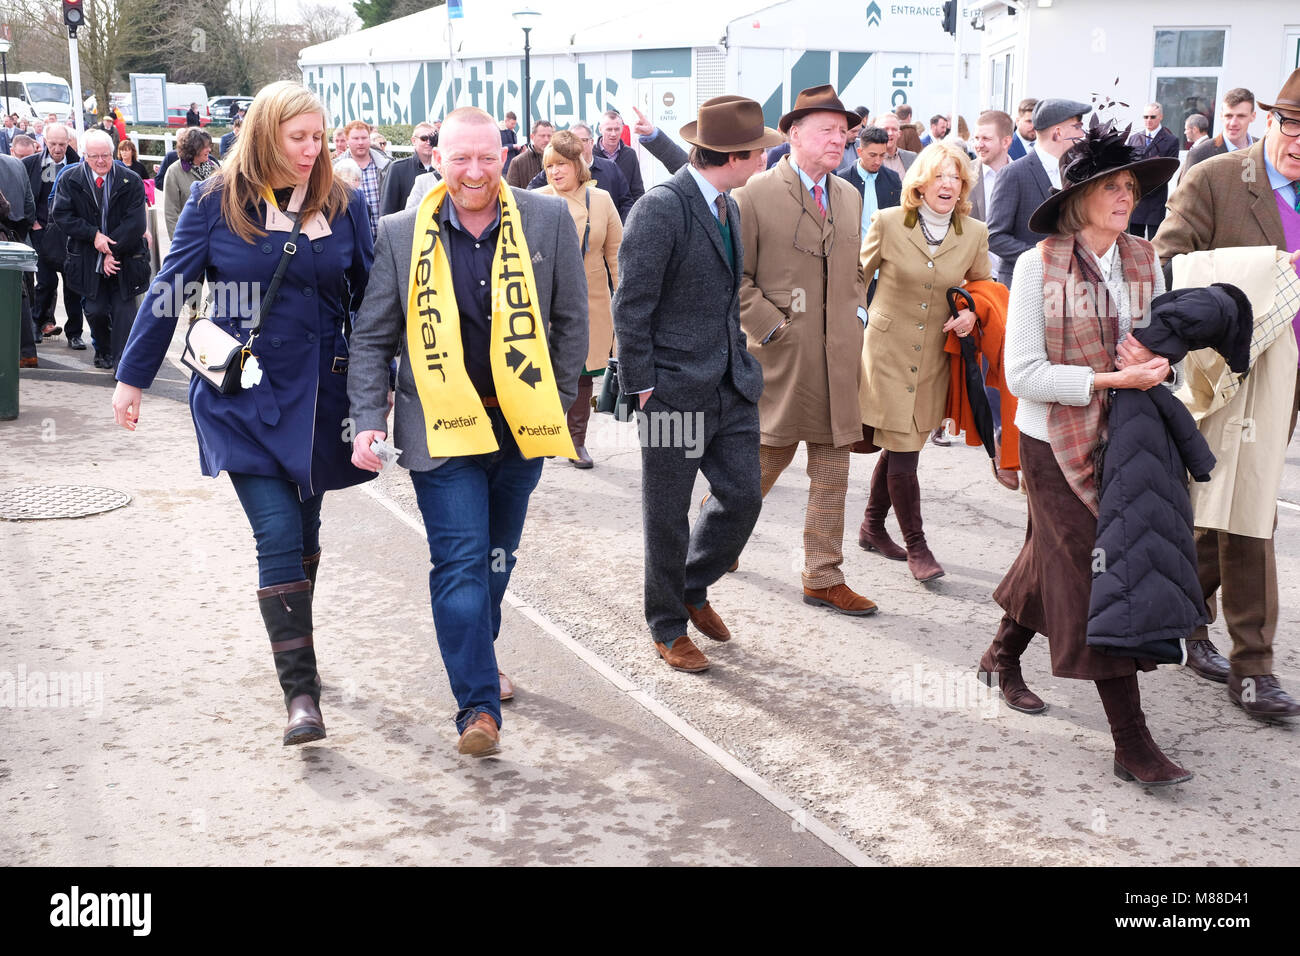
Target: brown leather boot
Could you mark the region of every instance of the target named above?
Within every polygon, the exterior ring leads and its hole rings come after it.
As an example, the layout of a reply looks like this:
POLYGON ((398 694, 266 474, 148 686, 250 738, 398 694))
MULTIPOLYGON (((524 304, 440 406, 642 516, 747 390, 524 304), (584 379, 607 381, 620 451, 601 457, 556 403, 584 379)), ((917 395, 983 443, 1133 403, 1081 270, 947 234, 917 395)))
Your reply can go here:
POLYGON ((889 494, 887 452, 882 450, 873 472, 869 489, 869 496, 862 523, 859 530, 859 546, 865 550, 876 551, 891 560, 906 560, 907 552, 890 538, 885 526, 885 518, 891 507, 889 494))
POLYGON ((594 467, 594 462, 585 447, 585 440, 592 409, 591 401, 593 389, 593 376, 579 375, 578 394, 566 417, 568 426, 578 457, 572 463, 575 468, 586 470, 594 467))
POLYGON ((1043 713, 1048 706, 1026 686, 1021 673, 1020 658, 1034 635, 1033 631, 1020 625, 1008 615, 1004 615, 995 638, 984 654, 978 666, 978 677, 986 686, 993 687, 995 673, 999 688, 1007 705, 1014 710, 1030 714, 1043 713))
POLYGON ((888 476, 888 487, 890 499, 904 535, 908 567, 915 579, 922 582, 933 580, 944 575, 944 570, 929 549, 924 532, 920 508, 920 492, 918 479, 915 473, 888 476))
POLYGON ((1124 677, 1095 681, 1115 741, 1114 774, 1122 780, 1136 781, 1149 786, 1166 786, 1182 783, 1192 779, 1193 775, 1171 761, 1160 750, 1149 733, 1141 707, 1138 680, 1135 674, 1124 677))

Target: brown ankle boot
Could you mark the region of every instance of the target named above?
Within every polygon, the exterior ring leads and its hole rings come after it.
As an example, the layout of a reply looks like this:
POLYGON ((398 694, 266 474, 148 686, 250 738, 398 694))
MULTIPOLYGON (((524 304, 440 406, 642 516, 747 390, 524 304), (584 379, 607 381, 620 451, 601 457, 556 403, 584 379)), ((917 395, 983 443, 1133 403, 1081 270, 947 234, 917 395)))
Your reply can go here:
POLYGON ((1139 782, 1149 786, 1164 786, 1182 783, 1192 779, 1193 775, 1171 761, 1158 748, 1147 729, 1140 702, 1140 692, 1136 674, 1124 677, 1095 681, 1115 741, 1114 774, 1122 780, 1139 782))
POLYGON ((885 518, 891 507, 888 484, 887 452, 881 451, 871 479, 868 502, 859 532, 859 546, 865 550, 876 551, 891 560, 906 560, 907 552, 893 541, 885 527, 885 518))
POLYGON ((908 567, 918 581, 926 582, 941 577, 945 573, 929 549, 924 533, 920 507, 920 490, 916 473, 897 475, 889 475, 887 480, 890 499, 904 535, 908 567))
POLYGON ((1004 615, 995 638, 978 665, 978 678, 987 686, 992 687, 995 673, 999 688, 1007 705, 1014 710, 1030 714, 1043 713, 1048 706, 1026 686, 1021 673, 1020 658, 1034 635, 1033 631, 1020 625, 1008 615, 1004 615))

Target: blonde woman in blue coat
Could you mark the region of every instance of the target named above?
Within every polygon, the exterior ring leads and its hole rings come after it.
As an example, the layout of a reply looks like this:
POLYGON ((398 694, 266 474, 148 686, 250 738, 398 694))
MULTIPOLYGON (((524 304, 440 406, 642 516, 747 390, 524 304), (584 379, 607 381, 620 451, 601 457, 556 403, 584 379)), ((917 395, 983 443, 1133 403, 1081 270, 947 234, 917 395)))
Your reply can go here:
POLYGON ((320 685, 312 639, 312 596, 320 554, 319 533, 322 493, 366 481, 374 475, 351 466, 345 421, 348 417, 346 316, 359 305, 374 254, 364 201, 335 179, 326 147, 324 108, 314 93, 295 83, 279 82, 264 87, 247 111, 241 147, 213 177, 195 184, 177 223, 169 253, 141 307, 118 369, 113 405, 116 423, 134 431, 140 419, 142 390, 149 387, 164 360, 188 289, 206 280, 211 291, 210 318, 223 330, 246 343, 259 305, 288 246, 295 220, 301 225, 281 283, 251 349, 263 377, 230 396, 194 375, 188 393, 204 475, 228 472, 256 540, 260 602, 289 716, 282 743, 299 744, 326 736, 319 705, 320 685))

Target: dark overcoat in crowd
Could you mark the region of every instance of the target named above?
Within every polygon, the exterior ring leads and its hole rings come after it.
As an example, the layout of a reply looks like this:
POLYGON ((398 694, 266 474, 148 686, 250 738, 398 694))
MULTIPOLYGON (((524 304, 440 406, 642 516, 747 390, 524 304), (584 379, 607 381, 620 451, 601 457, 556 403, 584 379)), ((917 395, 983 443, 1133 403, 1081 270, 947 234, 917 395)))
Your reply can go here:
MULTIPOLYGON (((1183 641, 1207 621, 1205 600, 1197 572, 1197 558, 1187 476, 1207 482, 1216 460, 1187 407, 1164 386, 1144 390, 1116 389, 1111 400, 1100 488, 1096 549, 1087 635, 1088 644, 1104 652, 1166 663, 1181 663, 1184 655, 1183 641)), ((1132 334, 1149 349, 1177 364, 1192 349, 1214 348, 1226 357, 1234 371, 1247 371, 1253 315, 1247 297, 1233 286, 1218 285, 1168 292, 1153 301, 1149 324, 1136 326, 1132 334)))
MULTIPOLYGON (((94 176, 86 162, 64 171, 57 181, 51 217, 66 238, 66 251, 62 268, 65 279, 71 288, 87 299, 96 298, 101 276, 98 270, 100 254, 94 246, 95 235, 102 230, 103 223, 94 176)), ((107 235, 116 244, 112 246, 113 255, 122 263, 116 287, 124 300, 135 297, 148 286, 151 269, 150 257, 144 238, 147 226, 144 188, 140 178, 120 163, 113 162, 107 175, 112 179, 108 186, 107 235)))

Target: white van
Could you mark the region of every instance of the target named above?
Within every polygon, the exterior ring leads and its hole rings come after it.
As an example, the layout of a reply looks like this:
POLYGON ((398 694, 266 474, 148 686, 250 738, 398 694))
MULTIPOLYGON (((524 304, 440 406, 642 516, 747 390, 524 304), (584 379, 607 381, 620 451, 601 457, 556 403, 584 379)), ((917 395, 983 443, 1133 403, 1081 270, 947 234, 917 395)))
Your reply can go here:
POLYGON ((60 122, 69 123, 73 121, 71 88, 67 81, 55 75, 45 72, 23 72, 9 76, 8 98, 12 100, 20 100, 28 106, 32 113, 32 117, 44 120, 52 112, 60 122))
POLYGON ((204 84, 178 83, 166 82, 167 117, 169 126, 178 127, 185 127, 185 117, 191 103, 197 103, 202 127, 213 122, 207 105, 209 98, 204 84))

